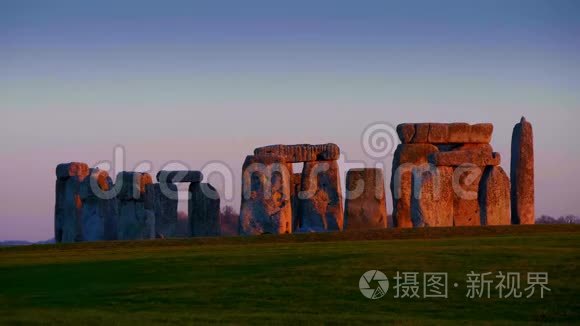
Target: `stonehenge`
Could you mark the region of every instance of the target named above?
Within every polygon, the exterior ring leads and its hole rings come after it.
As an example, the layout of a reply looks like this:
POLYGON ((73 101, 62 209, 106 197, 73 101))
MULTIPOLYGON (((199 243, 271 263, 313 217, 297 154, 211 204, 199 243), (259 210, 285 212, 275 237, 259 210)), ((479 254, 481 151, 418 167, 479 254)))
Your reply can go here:
POLYGON ((335 144, 323 144, 317 145, 299 144, 297 145, 273 145, 256 148, 253 155, 247 156, 242 167, 242 196, 240 212, 240 234, 246 235, 269 234, 278 234, 302 232, 342 231, 344 216, 339 170, 337 161, 340 155, 340 148, 335 144), (300 176, 294 174, 292 163, 303 163, 303 169, 300 176))
MULTIPOLYGON (((501 166, 501 155, 493 151, 491 141, 494 128, 490 123, 406 123, 398 125, 396 130, 400 141, 393 155, 390 185, 393 203, 392 226, 398 228, 478 226, 485 225, 534 224, 534 157, 532 125, 524 118, 514 127, 512 137, 510 175, 501 166)), ((246 156, 242 166, 239 235, 284 234, 300 232, 333 232, 388 228, 387 204, 383 170, 375 168, 358 168, 347 170, 344 195, 339 166, 340 148, 335 144, 272 145, 255 148, 252 155, 246 156), (294 172, 297 163, 302 163, 302 170, 294 172)), ((56 171, 54 225, 55 241, 61 243, 83 241, 161 239, 177 236, 179 198, 177 183, 188 183, 187 211, 190 237, 221 236, 220 206, 221 202, 218 191, 208 182, 200 171, 158 171, 155 184, 148 173, 119 171, 114 182, 108 173, 80 162, 57 164, 56 171)))
POLYGON ((511 209, 512 214, 511 218, 512 224, 535 224, 535 210, 534 202, 535 198, 534 191, 534 159, 533 136, 533 129, 531 124, 523 116, 520 122, 515 126, 513 130, 511 150, 511 198, 512 202, 511 209))
POLYGON ((107 172, 97 169, 91 169, 86 163, 72 162, 58 165, 56 169, 56 184, 54 221, 55 225, 55 241, 59 243, 70 242, 112 240, 134 240, 175 237, 177 222, 178 196, 176 182, 191 182, 190 192, 194 193, 193 200, 188 200, 190 216, 198 216, 194 219, 203 225, 195 227, 200 229, 205 223, 209 224, 204 232, 198 232, 193 236, 214 236, 220 234, 220 206, 219 193, 208 183, 200 184, 204 176, 198 171, 160 171, 157 175, 158 183, 154 183, 149 173, 129 172, 118 172, 114 183, 107 172), (210 190, 201 192, 192 190, 201 185, 210 190), (206 198, 207 193, 211 197, 206 198))
POLYGON ((441 123, 406 123, 398 126, 397 130, 401 143, 395 152, 392 169, 391 188, 393 199, 393 219, 396 226, 401 228, 435 226, 458 226, 501 225, 510 224, 506 208, 510 201, 509 192, 510 183, 504 170, 500 167, 501 159, 500 153, 494 153, 490 143, 493 131, 493 124, 441 123))

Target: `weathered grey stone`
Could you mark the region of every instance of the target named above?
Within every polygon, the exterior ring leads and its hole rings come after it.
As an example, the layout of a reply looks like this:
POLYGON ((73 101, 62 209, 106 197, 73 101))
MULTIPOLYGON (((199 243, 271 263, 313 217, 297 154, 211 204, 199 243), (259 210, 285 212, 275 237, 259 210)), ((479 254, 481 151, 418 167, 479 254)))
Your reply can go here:
POLYGON ((422 164, 428 162, 428 155, 439 152, 438 148, 436 146, 429 144, 400 144, 397 148, 394 155, 393 162, 394 166, 397 166, 408 163, 415 164, 422 164))
POLYGON ((89 167, 86 163, 78 162, 72 162, 68 163, 64 163, 57 165, 56 169, 56 173, 57 179, 66 179, 73 176, 77 176, 82 181, 89 173, 89 167))
POLYGON ((98 211, 101 216, 104 216, 104 236, 105 240, 117 240, 118 233, 117 224, 119 219, 118 212, 119 206, 117 198, 115 198, 104 200, 99 202, 98 211))
POLYGON ((344 216, 338 163, 335 161, 318 161, 316 162, 305 162, 303 170, 301 183, 301 206, 300 210, 302 219, 300 227, 300 232, 332 231, 341 231, 343 228, 344 216))
POLYGON ((151 176, 147 173, 133 172, 119 172, 116 179, 115 185, 118 191, 117 198, 120 200, 135 200, 144 201, 145 189, 148 184, 152 184, 152 180, 151 176))
POLYGON ((492 138, 493 131, 494 129, 493 124, 487 123, 483 123, 479 124, 475 124, 471 126, 471 130, 470 134, 469 141, 465 141, 465 143, 490 143, 492 138))
POLYGON ((468 142, 471 138, 471 125, 467 123, 449 123, 448 128, 447 143, 464 143, 468 142))
POLYGON ((118 234, 117 236, 118 240, 139 240, 143 239, 143 234, 145 233, 146 225, 146 217, 144 205, 144 202, 132 200, 118 201, 119 207, 118 234))
POLYGON ((117 238, 120 240, 132 240, 149 239, 155 237, 155 213, 152 206, 152 199, 154 195, 151 191, 152 179, 148 173, 130 172, 120 172, 117 176, 116 187, 119 191, 117 196, 119 208, 118 209, 117 238))
POLYGON ((151 210, 146 210, 142 201, 129 200, 127 201, 119 201, 119 209, 118 232, 117 238, 120 240, 134 240, 153 239, 155 236, 155 213, 151 210))
POLYGON ((412 183, 413 195, 411 201, 412 222, 414 227, 449 227, 453 226, 453 217, 454 211, 452 178, 453 180, 453 168, 449 167, 440 167, 428 166, 421 168, 414 168, 412 175, 412 183))
POLYGON ((144 210, 145 214, 145 220, 142 234, 142 238, 145 239, 155 239, 156 237, 156 228, 155 230, 156 218, 154 210, 146 209, 144 210))
POLYGON ((420 123, 414 124, 406 123, 398 126, 397 131, 402 144, 413 143, 449 144, 452 143, 490 143, 493 131, 493 125, 488 123, 470 125, 466 123, 452 123, 448 124, 442 123, 420 123))
POLYGON ((486 123, 470 125, 466 123, 451 123, 446 125, 447 127, 447 136, 444 138, 440 138, 435 142, 440 143, 459 143, 486 144, 491 142, 493 131, 493 124, 486 123))
POLYGON ((510 216, 510 181, 504 170, 498 166, 491 166, 486 168, 480 184, 479 196, 481 215, 481 225, 510 225, 511 221, 510 216))
POLYGON ((437 123, 431 123, 429 126, 428 142, 434 144, 447 143, 451 142, 449 140, 449 124, 437 123))
POLYGON ((291 178, 291 196, 292 218, 292 230, 298 230, 300 223, 300 200, 299 196, 301 185, 301 180, 302 176, 301 173, 294 173, 291 178))
POLYGON ((158 182, 163 183, 192 183, 201 182, 203 179, 203 174, 199 171, 168 171, 162 170, 158 172, 156 177, 158 182))
POLYGON ((55 189, 55 203, 54 226, 54 234, 56 243, 61 243, 63 235, 63 227, 65 211, 65 204, 66 180, 57 179, 55 189))
POLYGON ((292 164, 284 162, 284 158, 276 155, 265 155, 260 157, 254 156, 247 156, 242 168, 242 196, 240 214, 240 235, 276 234, 292 233, 291 183, 292 164))
POLYGON ((207 183, 192 183, 189 187, 189 193, 190 197, 189 202, 189 216, 191 236, 196 237, 218 236, 221 234, 220 211, 220 201, 219 194, 211 184, 207 183))
POLYGON ((512 202, 511 209, 512 213, 511 216, 512 224, 535 224, 535 205, 534 164, 534 154, 533 131, 532 125, 523 116, 521 121, 514 127, 512 139, 511 158, 511 198, 512 202))
MULTIPOLYGON (((142 196, 142 197, 144 204, 145 209, 151 210, 155 212, 155 205, 158 192, 156 189, 157 188, 159 184, 155 184, 151 183, 152 184, 146 184, 145 187, 145 191, 142 196)), ((164 185, 163 189, 172 188, 166 184, 165 184, 164 185)))
POLYGON ((56 184, 55 217, 55 241, 58 243, 65 243, 74 242, 81 239, 77 234, 77 222, 80 218, 82 210, 82 204, 78 195, 78 190, 79 186, 78 178, 74 177, 74 180, 70 178, 64 179, 57 179, 56 184))
POLYGON ((260 157, 266 155, 274 155, 283 157, 285 162, 290 163, 316 161, 328 161, 337 160, 340 155, 340 148, 335 144, 328 144, 312 145, 308 144, 288 145, 273 145, 257 148, 254 151, 254 155, 260 157))
POLYGON ((415 135, 415 125, 411 123, 402 123, 404 124, 399 124, 397 127, 397 131, 399 138, 403 144, 411 143, 412 142, 415 135))
POLYGON ((111 179, 106 171, 95 169, 90 169, 90 176, 84 179, 80 186, 80 195, 82 202, 82 237, 83 241, 93 241, 112 240, 116 239, 117 207, 117 201, 115 197, 108 197, 103 194, 113 188, 113 184, 111 179))
POLYGON ((81 182, 79 193, 82 201, 89 198, 102 198, 106 197, 110 198, 113 197, 112 194, 107 192, 113 189, 113 184, 112 180, 109 175, 108 172, 96 168, 92 169, 89 169, 88 177, 84 178, 81 182))
POLYGON ((466 165, 464 166, 456 167, 453 172, 453 182, 454 198, 453 203, 454 225, 457 226, 476 226, 481 225, 479 199, 479 187, 483 172, 483 167, 471 165, 466 165))
POLYGON ((367 168, 363 169, 352 169, 348 171, 346 179, 346 185, 347 191, 345 203, 345 213, 344 230, 357 230, 387 228, 387 217, 386 200, 384 182, 384 178, 382 169, 372 168, 367 168))
POLYGON ((99 210, 99 200, 83 200, 82 222, 83 224, 82 228, 83 234, 82 232, 83 241, 100 241, 105 240, 105 230, 104 217, 99 210))
POLYGON ((72 162, 60 164, 56 167, 56 173, 57 179, 55 187, 55 202, 54 225, 55 240, 57 243, 64 242, 82 241, 82 203, 80 199, 80 183, 89 175, 89 169, 87 164, 79 162, 72 162))
POLYGON ((65 182, 64 191, 64 195, 62 211, 62 216, 60 224, 61 226, 61 241, 64 243, 77 242, 82 241, 82 203, 79 192, 81 182, 78 177, 74 176, 68 178, 65 182))
POLYGON ((484 151, 474 150, 458 150, 454 151, 433 153, 429 155, 428 159, 431 164, 438 166, 458 166, 466 164, 470 164, 478 166, 498 166, 501 162, 501 157, 499 153, 489 153, 484 151))
POLYGON ((178 218, 178 189, 176 185, 172 183, 157 183, 159 184, 150 185, 152 188, 151 192, 153 193, 153 206, 155 214, 155 226, 156 238, 168 238, 175 237, 177 228, 178 218))
POLYGON ((414 227, 411 218, 411 198, 412 188, 411 183, 412 179, 411 176, 413 168, 422 166, 427 164, 428 155, 434 153, 438 153, 438 148, 430 144, 402 144, 397 147, 393 161, 390 186, 393 198, 393 222, 396 228, 409 228, 414 227))

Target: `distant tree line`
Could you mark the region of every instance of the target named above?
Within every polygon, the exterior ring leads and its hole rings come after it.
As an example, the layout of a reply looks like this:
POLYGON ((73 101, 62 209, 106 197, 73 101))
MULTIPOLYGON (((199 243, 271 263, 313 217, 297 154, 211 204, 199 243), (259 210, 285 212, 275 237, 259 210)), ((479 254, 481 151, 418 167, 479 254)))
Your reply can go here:
POLYGON ((570 215, 562 216, 557 218, 550 216, 546 215, 542 215, 540 218, 536 219, 536 224, 580 224, 580 217, 574 215, 570 215))

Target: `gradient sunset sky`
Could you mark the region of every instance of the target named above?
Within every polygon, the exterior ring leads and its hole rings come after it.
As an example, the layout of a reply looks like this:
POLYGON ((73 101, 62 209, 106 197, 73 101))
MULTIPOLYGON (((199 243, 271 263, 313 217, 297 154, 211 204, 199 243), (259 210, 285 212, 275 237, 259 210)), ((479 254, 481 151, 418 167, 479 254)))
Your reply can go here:
MULTIPOLYGON (((580 1, 483 1, 215 1, 7 1, 0 2, 0 157, 2 164, 0 171, 0 239, 46 240, 53 237, 54 168, 59 162, 82 161, 91 164, 112 159, 113 147, 123 145, 126 151, 126 170, 132 170, 137 162, 150 160, 155 170, 168 161, 183 161, 196 170, 215 159, 231 166, 238 184, 242 159, 256 147, 276 143, 338 143, 348 160, 370 161, 361 148, 361 135, 365 127, 379 120, 394 125, 404 122, 492 122, 495 126, 493 146, 503 157, 502 166, 509 172, 511 131, 523 114, 534 124, 536 159, 536 214, 579 214, 580 156, 578 125, 580 118, 580 1)), ((232 204, 239 210, 239 188, 236 184, 236 200, 232 204)), ((391 156, 385 160, 390 170, 391 156)))

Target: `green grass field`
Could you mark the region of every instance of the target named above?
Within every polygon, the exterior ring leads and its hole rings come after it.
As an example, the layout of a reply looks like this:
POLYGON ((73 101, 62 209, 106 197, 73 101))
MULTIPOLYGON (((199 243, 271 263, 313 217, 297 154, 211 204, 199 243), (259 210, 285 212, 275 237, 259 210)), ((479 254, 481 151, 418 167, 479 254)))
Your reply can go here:
POLYGON ((111 242, 0 248, 0 324, 108 324, 195 324, 216 323, 239 324, 285 324, 356 323, 449 324, 454 323, 521 324, 554 322, 564 324, 580 324, 580 282, 577 265, 580 258, 580 226, 538 226, 527 226, 439 229, 390 230, 320 234, 131 242, 111 242), (493 299, 467 299, 466 275, 470 272, 522 272, 524 288, 526 272, 549 272, 549 291, 544 298, 498 299, 496 291, 492 291, 493 299), (449 299, 394 299, 393 277, 398 272, 449 272, 449 299), (375 301, 364 298, 358 287, 361 274, 374 268, 383 271, 391 280, 391 288, 384 298, 375 301))

